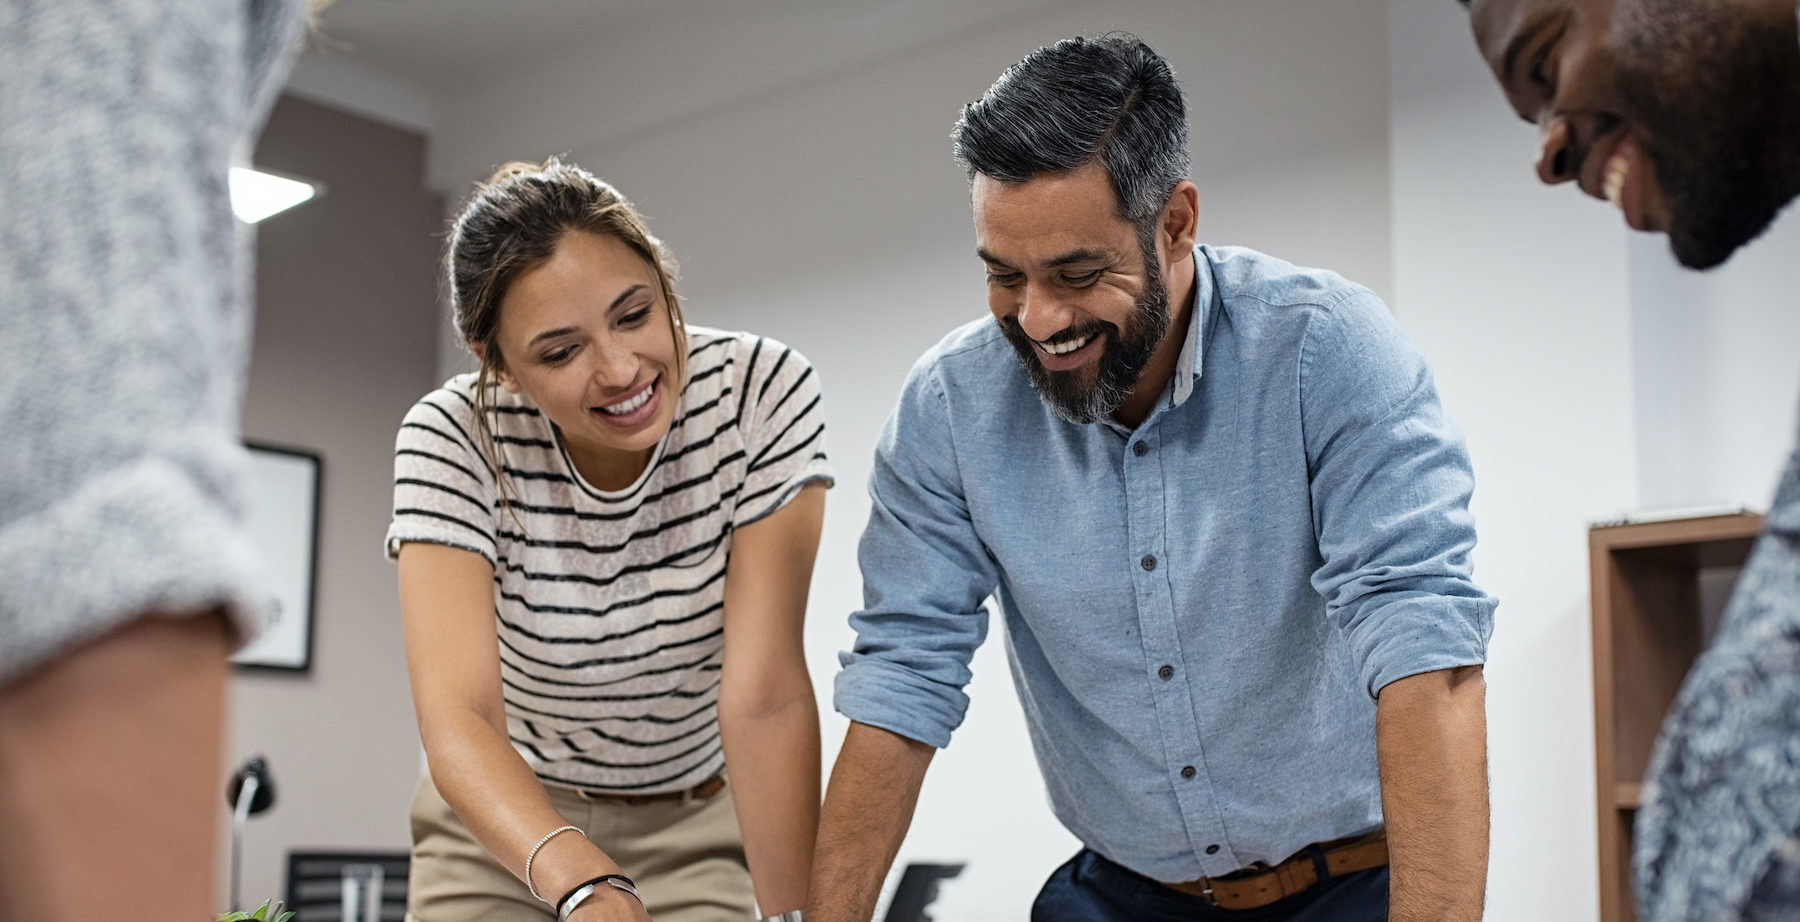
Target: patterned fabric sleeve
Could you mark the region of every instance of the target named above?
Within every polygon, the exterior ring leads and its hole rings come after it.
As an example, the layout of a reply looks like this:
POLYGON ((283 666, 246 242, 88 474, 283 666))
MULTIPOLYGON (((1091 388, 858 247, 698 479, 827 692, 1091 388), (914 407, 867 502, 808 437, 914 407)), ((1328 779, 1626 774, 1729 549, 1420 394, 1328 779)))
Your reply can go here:
POLYGON ((1689 922, 1718 919, 1764 922, 1795 919, 1800 910, 1800 448, 1799 444, 1784 473, 1762 535, 1740 577, 1714 643, 1695 663, 1665 720, 1646 775, 1644 802, 1635 820, 1634 877, 1640 918, 1648 922, 1689 922))
POLYGON ((820 384, 814 369, 800 353, 773 339, 750 336, 738 361, 744 369, 739 415, 747 459, 746 481, 737 502, 732 527, 746 526, 780 509, 806 484, 819 480, 830 486, 835 479, 826 454, 820 384))
POLYGON ((386 539, 386 554, 395 559, 403 542, 416 541, 446 545, 476 552, 497 566, 495 493, 492 476, 480 451, 473 407, 466 395, 446 387, 424 397, 406 416, 396 440, 394 514, 386 539))

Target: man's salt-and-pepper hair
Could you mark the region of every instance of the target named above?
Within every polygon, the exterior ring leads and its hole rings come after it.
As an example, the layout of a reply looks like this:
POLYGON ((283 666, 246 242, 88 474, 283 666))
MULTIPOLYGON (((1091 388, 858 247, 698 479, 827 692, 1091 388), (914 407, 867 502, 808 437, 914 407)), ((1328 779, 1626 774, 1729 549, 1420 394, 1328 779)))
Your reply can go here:
POLYGON ((1113 33, 1101 36, 1072 38, 1041 48, 1005 71, 979 100, 966 106, 952 134, 956 157, 972 180, 977 173, 1008 182, 1023 182, 1037 176, 1079 168, 1098 159, 1104 166, 1120 205, 1120 217, 1136 226, 1140 236, 1149 234, 1176 184, 1189 176, 1185 103, 1169 64, 1135 36, 1113 33))

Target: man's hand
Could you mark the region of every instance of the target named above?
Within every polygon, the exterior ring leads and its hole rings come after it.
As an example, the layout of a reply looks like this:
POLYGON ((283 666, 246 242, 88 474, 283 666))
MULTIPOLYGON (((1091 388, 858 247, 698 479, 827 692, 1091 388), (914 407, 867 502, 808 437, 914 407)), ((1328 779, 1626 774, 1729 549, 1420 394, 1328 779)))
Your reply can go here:
POLYGON ((1393 682, 1381 690, 1378 701, 1377 738, 1383 804, 1390 848, 1390 922, 1479 922, 1483 911, 1488 854, 1489 815, 1485 717, 1485 682, 1480 665, 1419 674, 1393 682))
POLYGON ((824 805, 813 863, 807 922, 869 922, 883 882, 909 826, 924 776, 936 749, 931 746, 876 727, 852 722, 832 773, 824 805))

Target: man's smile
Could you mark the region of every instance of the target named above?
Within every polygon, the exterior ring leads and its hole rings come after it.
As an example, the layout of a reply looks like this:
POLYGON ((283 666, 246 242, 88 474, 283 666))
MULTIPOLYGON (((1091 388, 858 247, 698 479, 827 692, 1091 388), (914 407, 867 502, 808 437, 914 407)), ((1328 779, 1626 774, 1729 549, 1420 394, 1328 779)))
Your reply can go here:
POLYGON ((1054 372, 1073 370, 1087 364, 1090 357, 1099 350, 1105 340, 1100 331, 1096 330, 1082 335, 1057 339, 1047 342, 1032 341, 1040 361, 1046 370, 1054 372))

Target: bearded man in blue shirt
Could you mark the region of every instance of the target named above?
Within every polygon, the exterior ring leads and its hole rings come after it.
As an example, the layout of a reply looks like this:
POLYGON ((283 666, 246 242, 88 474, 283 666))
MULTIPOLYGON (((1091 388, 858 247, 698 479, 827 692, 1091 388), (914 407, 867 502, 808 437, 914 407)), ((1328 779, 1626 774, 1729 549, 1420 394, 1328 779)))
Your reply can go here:
POLYGON ((1495 603, 1471 582, 1471 473, 1461 435, 1441 410, 1427 365, 1373 293, 1330 272, 1302 269, 1250 250, 1196 245, 1198 194, 1188 176, 1185 103, 1167 63, 1136 38, 1113 35, 1044 47, 1004 73, 956 126, 956 151, 969 172, 978 248, 993 316, 952 332, 915 365, 878 447, 870 488, 874 508, 860 548, 866 607, 851 618, 859 637, 837 680, 835 706, 853 721, 830 782, 815 858, 809 921, 867 920, 907 827, 929 760, 963 718, 971 654, 985 637, 990 593, 1006 621, 1009 658, 1055 814, 1087 847, 1051 876, 1032 909, 1033 920, 1257 919, 1266 922, 1474 921, 1482 913, 1488 833, 1483 664, 1495 603))

